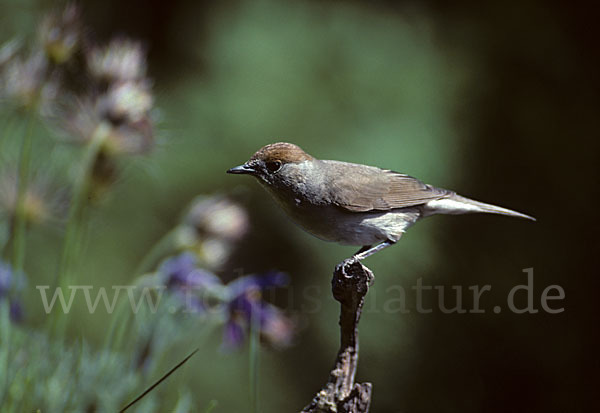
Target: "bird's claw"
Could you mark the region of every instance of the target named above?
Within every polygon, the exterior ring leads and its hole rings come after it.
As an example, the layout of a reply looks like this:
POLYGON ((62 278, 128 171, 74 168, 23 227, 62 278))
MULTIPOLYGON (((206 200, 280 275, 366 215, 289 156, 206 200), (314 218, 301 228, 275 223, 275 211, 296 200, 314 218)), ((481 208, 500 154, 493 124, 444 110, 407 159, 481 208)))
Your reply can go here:
POLYGON ((360 260, 357 256, 353 256, 343 260, 339 265, 338 263, 338 267, 345 278, 353 278, 353 273, 356 271, 351 268, 356 265, 362 266, 360 260))

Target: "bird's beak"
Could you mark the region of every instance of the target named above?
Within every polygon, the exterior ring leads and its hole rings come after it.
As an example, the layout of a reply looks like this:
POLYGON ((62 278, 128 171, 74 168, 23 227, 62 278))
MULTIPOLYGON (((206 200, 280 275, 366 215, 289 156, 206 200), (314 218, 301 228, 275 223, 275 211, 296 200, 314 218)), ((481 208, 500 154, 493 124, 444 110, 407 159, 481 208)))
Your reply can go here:
POLYGON ((246 164, 242 164, 244 165, 237 166, 232 168, 227 171, 227 173, 234 174, 253 174, 256 172, 254 168, 246 164))

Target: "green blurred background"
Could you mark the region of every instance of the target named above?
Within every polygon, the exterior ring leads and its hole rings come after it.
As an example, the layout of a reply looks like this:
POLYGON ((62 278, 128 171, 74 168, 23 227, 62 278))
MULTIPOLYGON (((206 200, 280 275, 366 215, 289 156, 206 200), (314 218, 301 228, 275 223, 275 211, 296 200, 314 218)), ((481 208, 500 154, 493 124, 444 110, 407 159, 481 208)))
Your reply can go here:
MULTIPOLYGON (((225 170, 246 160, 260 146, 280 140, 294 142, 316 157, 364 163, 397 170, 471 197, 522 211, 538 218, 536 223, 495 216, 434 217, 418 224, 395 246, 366 261, 377 277, 360 324, 361 356, 357 379, 374 383, 372 412, 589 412, 598 402, 598 328, 597 227, 599 81, 598 27, 592 14, 581 5, 547 2, 342 1, 225 1, 91 0, 83 3, 84 17, 95 39, 105 40, 119 33, 143 40, 149 51, 149 69, 161 114, 159 148, 127 166, 105 202, 93 210, 80 283, 107 286, 128 283, 136 263, 153 244, 176 223, 188 202, 197 194, 230 193, 250 210, 251 232, 221 276, 229 280, 240 268, 245 274, 279 268, 291 274, 291 287, 274 299, 294 314, 301 328, 291 349, 263 352, 261 370, 261 401, 264 413, 298 411, 325 382, 338 345, 338 308, 328 292, 333 266, 355 249, 327 244, 308 235, 289 222, 263 190, 249 178, 226 175, 225 170), (487 314, 402 314, 383 311, 392 287, 400 285, 409 290, 421 276, 425 285, 451 286, 492 285, 492 290, 481 303, 487 314), (563 314, 493 314, 492 306, 504 304, 510 289, 526 280, 523 269, 534 267, 536 308, 542 289, 556 283, 566 291, 563 314)), ((220 332, 215 331, 185 370, 172 377, 171 389, 187 383, 201 407, 216 398, 219 412, 247 412, 247 352, 222 353, 219 349, 220 332)), ((62 230, 54 227, 29 233, 27 322, 42 325, 44 317, 34 285, 48 283, 59 249, 62 230)), ((0 40, 32 32, 46 2, 0 0, 0 40)), ((71 326, 70 335, 100 346, 109 319, 81 313, 71 326)), ((34 147, 34 161, 43 164, 60 163, 47 157, 48 141, 34 147)), ((178 361, 194 345, 193 332, 190 339, 171 354, 165 365, 178 361)), ((414 310, 414 296, 409 296, 407 307, 414 310)), ((41 126, 35 136, 47 133, 41 126)))

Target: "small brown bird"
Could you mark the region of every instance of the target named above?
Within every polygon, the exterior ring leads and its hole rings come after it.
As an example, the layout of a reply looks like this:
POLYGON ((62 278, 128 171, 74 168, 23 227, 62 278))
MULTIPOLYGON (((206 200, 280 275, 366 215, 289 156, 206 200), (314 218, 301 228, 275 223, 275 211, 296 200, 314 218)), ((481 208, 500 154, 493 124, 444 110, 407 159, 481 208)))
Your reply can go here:
POLYGON ((320 160, 313 157, 294 144, 286 143, 275 143, 262 147, 244 164, 227 170, 233 174, 249 174, 255 176, 290 217, 294 221, 310 233, 321 239, 348 245, 361 245, 362 247, 352 258, 359 261, 397 242, 405 231, 419 219, 437 214, 492 213, 535 220, 533 217, 504 208, 472 200, 458 195, 454 192, 425 184, 413 177, 396 172, 375 167, 332 160, 320 160))

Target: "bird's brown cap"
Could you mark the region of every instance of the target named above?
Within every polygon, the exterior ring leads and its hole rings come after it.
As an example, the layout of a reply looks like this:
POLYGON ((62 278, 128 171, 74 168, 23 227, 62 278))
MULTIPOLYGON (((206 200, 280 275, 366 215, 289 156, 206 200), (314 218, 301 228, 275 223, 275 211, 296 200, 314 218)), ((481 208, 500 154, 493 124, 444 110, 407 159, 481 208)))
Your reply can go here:
POLYGON ((296 163, 314 159, 313 157, 305 152, 298 146, 290 143, 280 142, 267 145, 258 150, 250 159, 250 161, 257 160, 261 160, 265 162, 275 161, 279 161, 284 164, 289 163, 296 163))

